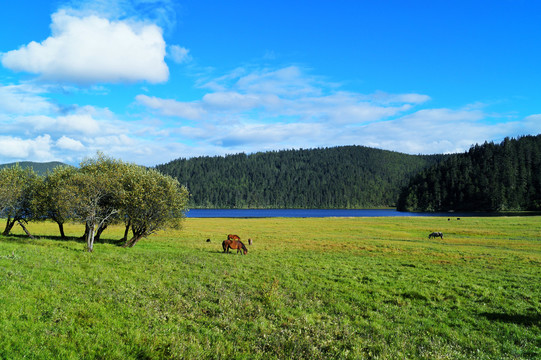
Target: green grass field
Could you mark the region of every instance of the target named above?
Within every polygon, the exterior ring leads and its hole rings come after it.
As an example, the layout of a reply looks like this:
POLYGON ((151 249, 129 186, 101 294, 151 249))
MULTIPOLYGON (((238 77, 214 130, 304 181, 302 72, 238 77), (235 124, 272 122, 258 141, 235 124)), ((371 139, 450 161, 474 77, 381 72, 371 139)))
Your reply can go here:
POLYGON ((9 359, 426 359, 541 359, 541 217, 450 218, 426 217, 405 218, 243 219, 187 219, 182 231, 163 232, 143 240, 131 249, 120 248, 114 241, 122 236, 122 227, 108 229, 103 235, 107 243, 96 243, 94 254, 84 252, 85 244, 76 240, 83 232, 82 225, 68 225, 65 231, 73 240, 61 241, 54 223, 30 223, 27 228, 40 239, 29 240, 18 227, 10 237, 0 237, 0 359, 9 359), (229 232, 237 234, 246 242, 250 236, 254 241, 247 256, 222 253, 221 243, 229 232), (444 239, 427 239, 431 231, 443 231, 444 239))

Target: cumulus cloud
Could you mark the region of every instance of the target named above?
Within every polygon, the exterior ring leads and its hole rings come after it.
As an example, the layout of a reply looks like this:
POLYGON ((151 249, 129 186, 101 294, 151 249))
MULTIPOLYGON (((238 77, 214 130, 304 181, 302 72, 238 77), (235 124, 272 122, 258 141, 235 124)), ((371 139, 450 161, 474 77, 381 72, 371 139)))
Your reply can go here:
POLYGON ((81 141, 70 138, 66 136, 62 136, 61 138, 56 141, 56 146, 61 149, 65 150, 74 151, 83 151, 85 148, 81 141))
POLYGON ((33 42, 16 50, 10 51, 2 55, 2 65, 12 70, 40 74, 43 79, 88 84, 102 82, 120 83, 125 82, 147 81, 151 83, 159 83, 168 80, 169 72, 164 60, 166 47, 161 30, 158 26, 141 22, 125 21, 113 21, 94 15, 80 17, 71 15, 64 9, 52 15, 52 35, 41 43, 33 42))
POLYGON ((26 133, 38 133, 61 134, 77 134, 80 136, 91 136, 99 134, 107 134, 121 131, 122 125, 115 125, 114 119, 105 119, 100 117, 96 118, 92 113, 95 109, 91 107, 84 107, 72 113, 65 115, 46 116, 44 115, 24 116, 13 119, 24 128, 26 133))
POLYGON ((51 139, 49 135, 44 135, 31 139, 23 139, 19 137, 5 136, 0 136, 0 156, 16 160, 23 159, 34 159, 38 161, 50 161, 53 157, 51 150, 51 139))
POLYGON ((98 121, 88 114, 72 114, 74 115, 61 116, 56 119, 56 123, 63 131, 73 133, 79 133, 85 135, 94 135, 100 133, 100 125, 98 121))

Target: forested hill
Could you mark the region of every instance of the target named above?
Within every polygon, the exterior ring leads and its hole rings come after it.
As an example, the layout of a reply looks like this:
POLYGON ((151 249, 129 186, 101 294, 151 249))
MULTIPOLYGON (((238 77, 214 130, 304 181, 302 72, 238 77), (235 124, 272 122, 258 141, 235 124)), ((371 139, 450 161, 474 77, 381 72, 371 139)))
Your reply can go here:
POLYGON ((47 171, 52 171, 55 167, 60 166, 65 166, 66 164, 59 162, 47 162, 43 163, 35 162, 24 161, 22 162, 13 163, 5 164, 0 164, 0 169, 4 167, 11 167, 17 164, 23 169, 27 168, 31 168, 39 175, 43 175, 47 173, 47 171))
POLYGON ((180 159, 155 167, 161 172, 177 178, 181 184, 186 185, 192 196, 191 207, 226 208, 358 208, 395 206, 400 190, 413 175, 447 157, 442 155, 433 155, 427 156, 411 155, 359 146, 340 147, 303 150, 288 150, 236 155, 180 159))
POLYGON ((442 211, 455 210, 480 211, 529 210, 541 210, 541 135, 535 136, 526 136, 516 139, 506 138, 501 144, 487 143, 471 147, 469 151, 463 154, 457 154, 435 166, 426 169, 416 176, 412 178, 409 184, 401 193, 398 205, 398 210, 442 211))

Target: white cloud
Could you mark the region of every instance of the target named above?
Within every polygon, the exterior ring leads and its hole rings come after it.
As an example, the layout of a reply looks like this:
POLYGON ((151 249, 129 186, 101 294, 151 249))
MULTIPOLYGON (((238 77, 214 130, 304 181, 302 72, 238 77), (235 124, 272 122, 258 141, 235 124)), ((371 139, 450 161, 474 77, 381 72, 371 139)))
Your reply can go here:
POLYGON ((232 91, 227 91, 225 92, 218 92, 206 94, 203 97, 203 101, 204 105, 210 108, 225 110, 239 111, 261 107, 270 108, 276 108, 281 102, 280 98, 273 94, 243 94, 232 91))
POLYGON ((161 29, 157 26, 140 22, 112 21, 95 15, 80 17, 70 15, 63 9, 52 15, 52 35, 41 43, 33 42, 16 50, 10 51, 2 55, 2 65, 15 71, 22 71, 39 74, 47 80, 64 81, 89 84, 100 82, 109 82, 113 83, 143 81, 158 83, 166 81, 170 73, 164 61, 165 45, 161 29))
POLYGON ((80 133, 86 135, 94 135, 100 133, 100 126, 97 120, 94 119, 91 115, 87 114, 72 114, 74 115, 61 116, 57 118, 57 126, 61 127, 64 131, 72 133, 80 133))
POLYGON ((287 97, 293 97, 313 95, 321 95, 321 89, 314 78, 310 77, 303 73, 302 69, 296 66, 291 66, 275 70, 271 70, 255 71, 239 78, 233 86, 241 91, 251 93, 269 93, 287 97))
POLYGON ((376 102, 384 104, 398 103, 402 103, 419 104, 424 103, 430 100, 430 98, 428 95, 412 93, 402 94, 391 94, 379 91, 369 96, 369 99, 376 102))
POLYGON ((306 124, 302 123, 292 123, 290 124, 279 123, 275 124, 240 124, 233 127, 225 127, 221 128, 216 137, 212 142, 225 147, 241 149, 246 146, 255 147, 272 144, 284 148, 291 147, 294 143, 294 147, 298 147, 316 140, 326 133, 328 129, 324 125, 315 123, 306 124))
POLYGON ((174 116, 194 120, 201 119, 206 112, 199 104, 195 103, 180 102, 172 99, 162 99, 155 97, 151 97, 144 95, 139 95, 135 97, 138 102, 152 109, 158 110, 162 115, 169 116, 174 116))
POLYGON ((521 128, 516 130, 519 131, 519 135, 535 134, 540 134, 541 132, 541 114, 535 114, 527 117, 526 117, 524 122, 525 123, 521 124, 521 128))
POLYGON ((56 141, 56 146, 60 149, 79 152, 84 150, 85 148, 81 141, 70 138, 66 136, 62 136, 61 138, 56 141))
POLYGON ((487 115, 479 110, 460 109, 456 110, 441 108, 443 109, 425 109, 391 120, 371 123, 364 126, 344 128, 335 135, 345 143, 355 143, 378 148, 413 154, 420 154, 453 153, 465 151, 473 144, 482 143, 486 140, 504 137, 513 132, 512 127, 521 122, 497 123, 486 123, 487 115))
POLYGON ((9 85, 7 86, 0 86, 0 112, 4 112, 14 114, 38 114, 49 113, 57 110, 57 107, 52 104, 49 100, 40 95, 42 93, 41 89, 28 85, 9 85))
POLYGON ((5 136, 0 136, 0 156, 15 160, 13 161, 31 159, 39 161, 48 161, 54 158, 51 152, 51 139, 49 135, 43 135, 32 139, 23 139, 19 137, 5 136))
POLYGON ((387 94, 380 92, 374 95, 365 95, 335 90, 335 85, 323 82, 305 74, 300 67, 292 66, 275 70, 260 70, 249 73, 244 69, 236 69, 231 73, 209 81, 204 87, 211 90, 199 100, 185 102, 142 95, 135 97, 139 103, 152 109, 163 115, 193 120, 204 120, 208 122, 245 122, 249 123, 264 122, 330 122, 335 126, 341 124, 357 124, 381 120, 411 110, 413 106, 428 100, 428 96, 420 94, 387 94))

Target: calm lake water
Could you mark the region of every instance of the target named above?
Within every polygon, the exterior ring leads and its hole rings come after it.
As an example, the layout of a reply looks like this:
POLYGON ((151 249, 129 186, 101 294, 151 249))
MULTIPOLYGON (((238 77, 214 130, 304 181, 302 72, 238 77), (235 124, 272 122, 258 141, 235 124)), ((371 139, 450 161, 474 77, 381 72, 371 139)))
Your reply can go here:
POLYGON ((187 218, 253 218, 276 217, 316 218, 319 217, 392 217, 423 216, 442 216, 452 217, 483 216, 478 213, 477 214, 459 213, 429 213, 407 212, 399 212, 393 209, 191 209, 187 214, 187 218))

